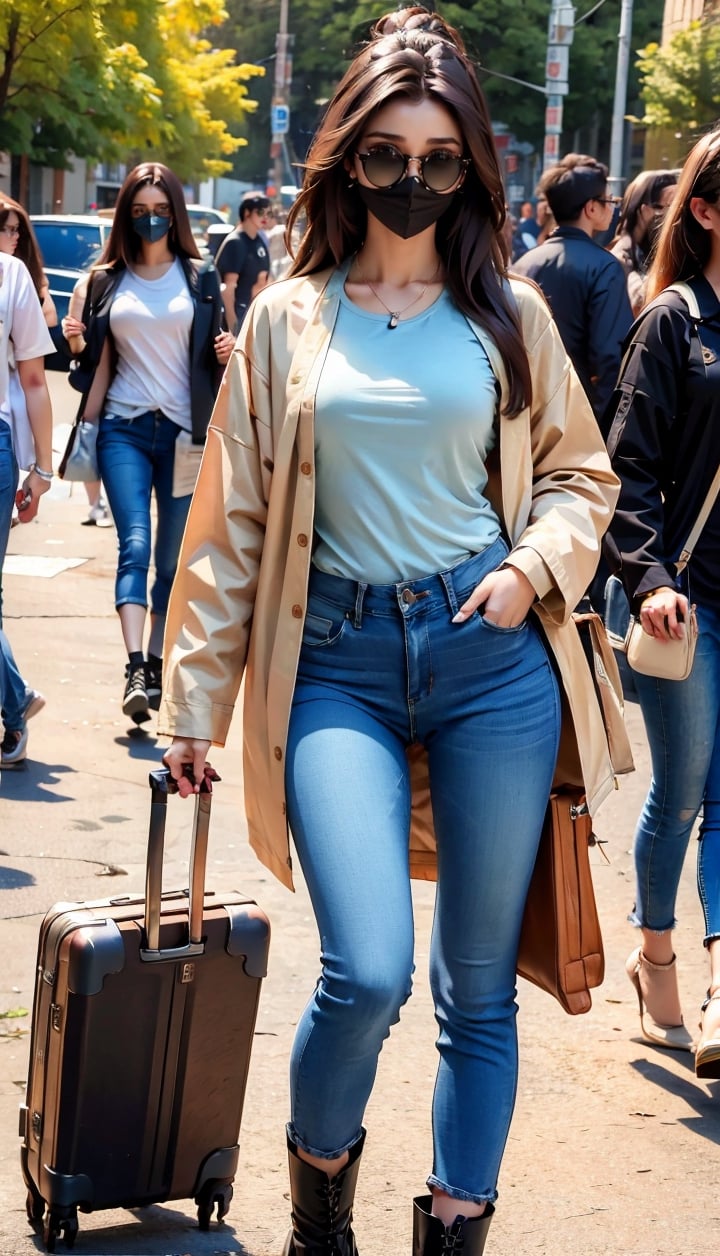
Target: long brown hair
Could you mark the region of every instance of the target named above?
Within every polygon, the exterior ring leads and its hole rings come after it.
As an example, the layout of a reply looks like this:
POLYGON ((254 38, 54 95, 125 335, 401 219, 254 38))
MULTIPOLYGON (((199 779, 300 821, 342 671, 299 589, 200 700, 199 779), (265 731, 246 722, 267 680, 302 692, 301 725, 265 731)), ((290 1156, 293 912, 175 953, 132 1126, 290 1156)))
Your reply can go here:
POLYGON ((351 187, 345 163, 374 113, 392 99, 435 99, 455 115, 464 137, 465 156, 471 158, 464 184, 436 227, 436 244, 446 270, 448 287, 457 307, 482 325, 495 340, 508 373, 510 390, 507 413, 515 416, 531 399, 530 369, 515 306, 500 282, 507 269, 508 251, 502 230, 505 219, 505 196, 487 105, 460 35, 438 15, 415 5, 382 17, 371 29, 369 41, 356 56, 334 93, 308 154, 303 186, 288 216, 286 240, 290 240, 294 224, 304 215, 306 224, 290 274, 309 274, 343 261, 361 248, 366 229, 367 211, 351 187))
POLYGON ((122 263, 127 267, 137 260, 141 253, 142 241, 133 228, 131 210, 133 200, 140 189, 147 186, 157 186, 165 192, 172 211, 172 217, 168 237, 168 246, 173 255, 199 259, 200 254, 191 229, 181 182, 171 169, 160 163, 141 163, 129 172, 118 194, 111 229, 103 251, 93 269, 106 268, 122 263))
POLYGON ((704 270, 710 258, 711 244, 709 233, 702 228, 691 211, 690 200, 698 196, 714 205, 720 195, 720 127, 716 127, 697 142, 689 154, 678 180, 675 197, 665 219, 659 238, 655 258, 649 273, 647 289, 647 301, 651 300, 676 280, 684 280, 704 270))
POLYGON ((19 224, 19 232, 17 245, 14 251, 14 256, 18 258, 26 265, 37 293, 40 297, 48 285, 44 274, 42 257, 27 211, 17 201, 3 194, 0 198, 0 229, 5 227, 9 213, 13 212, 17 215, 19 224))

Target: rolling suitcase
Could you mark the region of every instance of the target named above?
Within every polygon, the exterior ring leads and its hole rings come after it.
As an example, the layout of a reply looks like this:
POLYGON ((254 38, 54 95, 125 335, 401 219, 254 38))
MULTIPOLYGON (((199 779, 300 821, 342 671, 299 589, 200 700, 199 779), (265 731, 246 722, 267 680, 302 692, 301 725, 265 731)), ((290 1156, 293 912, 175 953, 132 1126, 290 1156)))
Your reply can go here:
POLYGON ((239 1154, 238 1137, 261 981, 266 971, 269 931, 267 918, 254 902, 236 893, 217 895, 204 889, 211 796, 206 784, 196 797, 188 891, 161 893, 167 795, 177 789, 168 771, 150 772, 151 812, 145 895, 127 896, 87 903, 58 903, 47 913, 40 930, 26 1101, 20 1111, 21 1159, 30 1221, 42 1230, 46 1249, 53 1252, 59 1235, 72 1248, 78 1231, 77 1212, 144 1205, 182 1198, 195 1199, 200 1227, 207 1230, 216 1205, 218 1221, 227 1213, 239 1154))

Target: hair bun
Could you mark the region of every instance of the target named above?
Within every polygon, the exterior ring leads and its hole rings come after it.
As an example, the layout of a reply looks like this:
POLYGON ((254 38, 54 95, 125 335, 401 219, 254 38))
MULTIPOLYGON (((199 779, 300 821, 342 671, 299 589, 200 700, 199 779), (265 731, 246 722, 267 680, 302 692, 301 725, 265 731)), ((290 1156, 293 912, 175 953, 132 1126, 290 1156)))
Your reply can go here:
POLYGON ((374 41, 397 35, 402 43, 403 37, 414 35, 430 35, 448 42, 459 51, 464 53, 464 45, 458 33, 440 15, 418 5, 396 10, 381 17, 371 28, 371 39, 374 41))

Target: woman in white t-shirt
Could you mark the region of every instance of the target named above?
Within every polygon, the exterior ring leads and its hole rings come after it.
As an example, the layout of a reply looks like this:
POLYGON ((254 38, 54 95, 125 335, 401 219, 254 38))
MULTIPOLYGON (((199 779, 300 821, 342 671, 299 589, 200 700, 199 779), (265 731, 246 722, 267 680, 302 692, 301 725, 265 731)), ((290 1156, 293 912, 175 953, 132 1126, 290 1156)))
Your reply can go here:
POLYGON ((181 184, 171 170, 158 163, 142 163, 129 173, 119 193, 108 243, 88 279, 76 287, 63 328, 84 380, 84 419, 99 423, 97 447, 100 471, 117 529, 119 553, 115 598, 128 655, 122 709, 137 725, 146 721, 161 699, 162 643, 167 603, 202 447, 220 376, 219 368, 230 356, 234 338, 222 329, 222 305, 218 275, 211 263, 202 263, 190 227, 181 184), (150 631, 146 654, 144 645, 152 539, 151 500, 154 491, 157 513, 154 559, 155 574, 150 593, 150 631))
MULTIPOLYGON (((0 634, 1 666, 4 672, 2 707, 2 720, 4 731, 0 748, 0 769, 23 767, 27 754, 27 720, 40 711, 46 703, 43 695, 28 684, 19 669, 7 636, 0 634)), ((27 213, 20 203, 4 195, 0 199, 0 253, 18 258, 26 266, 33 287, 37 293, 46 325, 53 328, 58 323, 57 313, 43 269, 41 254, 27 213)), ((33 435, 25 397, 11 346, 8 354, 9 372, 7 401, 4 405, 5 415, 10 427, 14 454, 19 468, 28 468, 35 459, 33 435)), ((1 623, 2 589, 0 585, 0 619, 1 623)), ((12 522, 20 522, 20 513, 12 522)), ((2 548, 4 553, 6 538, 2 548)))
MULTIPOLYGON (((52 411, 44 372, 44 358, 53 348, 36 290, 29 271, 23 262, 9 254, 0 257, 0 571, 4 562, 11 522, 13 504, 17 504, 19 523, 29 522, 36 516, 40 497, 49 489, 52 478, 52 411), (23 415, 26 427, 21 430, 10 401, 10 380, 16 372, 23 401, 23 415), (29 469, 18 490, 18 465, 29 469)), ((0 588, 0 705, 2 712, 3 731, 0 746, 0 766, 3 770, 20 766, 26 758, 28 737, 27 720, 44 706, 43 696, 25 684, 17 667, 9 641, 2 629, 2 592, 0 588)))

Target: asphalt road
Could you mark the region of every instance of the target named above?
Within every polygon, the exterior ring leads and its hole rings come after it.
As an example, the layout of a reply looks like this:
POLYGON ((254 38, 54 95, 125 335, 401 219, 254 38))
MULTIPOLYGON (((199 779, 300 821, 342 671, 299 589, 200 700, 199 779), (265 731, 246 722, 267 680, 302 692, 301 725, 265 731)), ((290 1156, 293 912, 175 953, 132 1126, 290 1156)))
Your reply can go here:
MULTIPOLYGON (((55 485, 35 523, 13 529, 3 583, 7 628, 28 681, 47 695, 47 708, 32 721, 27 768, 2 774, 0 793, 0 1256, 43 1249, 28 1224, 18 1156, 17 1113, 24 1094, 37 935, 42 913, 57 899, 96 899, 143 886, 148 809, 147 773, 162 754, 153 730, 137 736, 122 718, 123 652, 112 600, 116 542, 114 530, 81 527, 87 509, 82 486, 55 485)), ((720 1084, 696 1081, 691 1056, 659 1051, 639 1040, 636 998, 623 969, 635 937, 625 919, 632 900, 631 837, 648 778, 647 752, 638 709, 629 705, 628 720, 638 769, 604 805, 595 822, 610 862, 593 853, 595 880, 606 942, 607 977, 588 1015, 571 1019, 547 996, 520 982, 521 1073, 516 1114, 499 1184, 500 1196, 486 1251, 491 1256, 545 1253, 590 1256, 715 1256, 718 1244, 720 1213, 717 1191, 720 1084)), ((208 879, 212 886, 239 888, 255 897, 273 921, 270 968, 262 993, 242 1131, 240 1168, 227 1225, 200 1233, 191 1202, 80 1217, 79 1256, 207 1256, 211 1253, 279 1256, 287 1227, 288 1208, 284 1132, 287 1109, 287 1062, 294 1026, 317 973, 318 944, 306 892, 291 896, 266 873, 248 849, 241 802, 240 715, 236 716, 228 746, 214 756, 223 779, 215 797, 208 879)), ((367 1116, 368 1136, 356 1204, 356 1227, 362 1256, 411 1255, 411 1196, 422 1192, 430 1163, 429 1111, 435 1065, 434 1030, 426 975, 433 886, 416 885, 417 943, 415 993, 382 1054, 377 1084, 367 1116)), ((694 1031, 707 978, 692 843, 683 877, 677 937, 686 1020, 694 1031)), ((169 816, 166 886, 186 882, 187 816, 178 802, 169 816)), ((76 402, 61 377, 52 377, 59 447, 76 402)))

